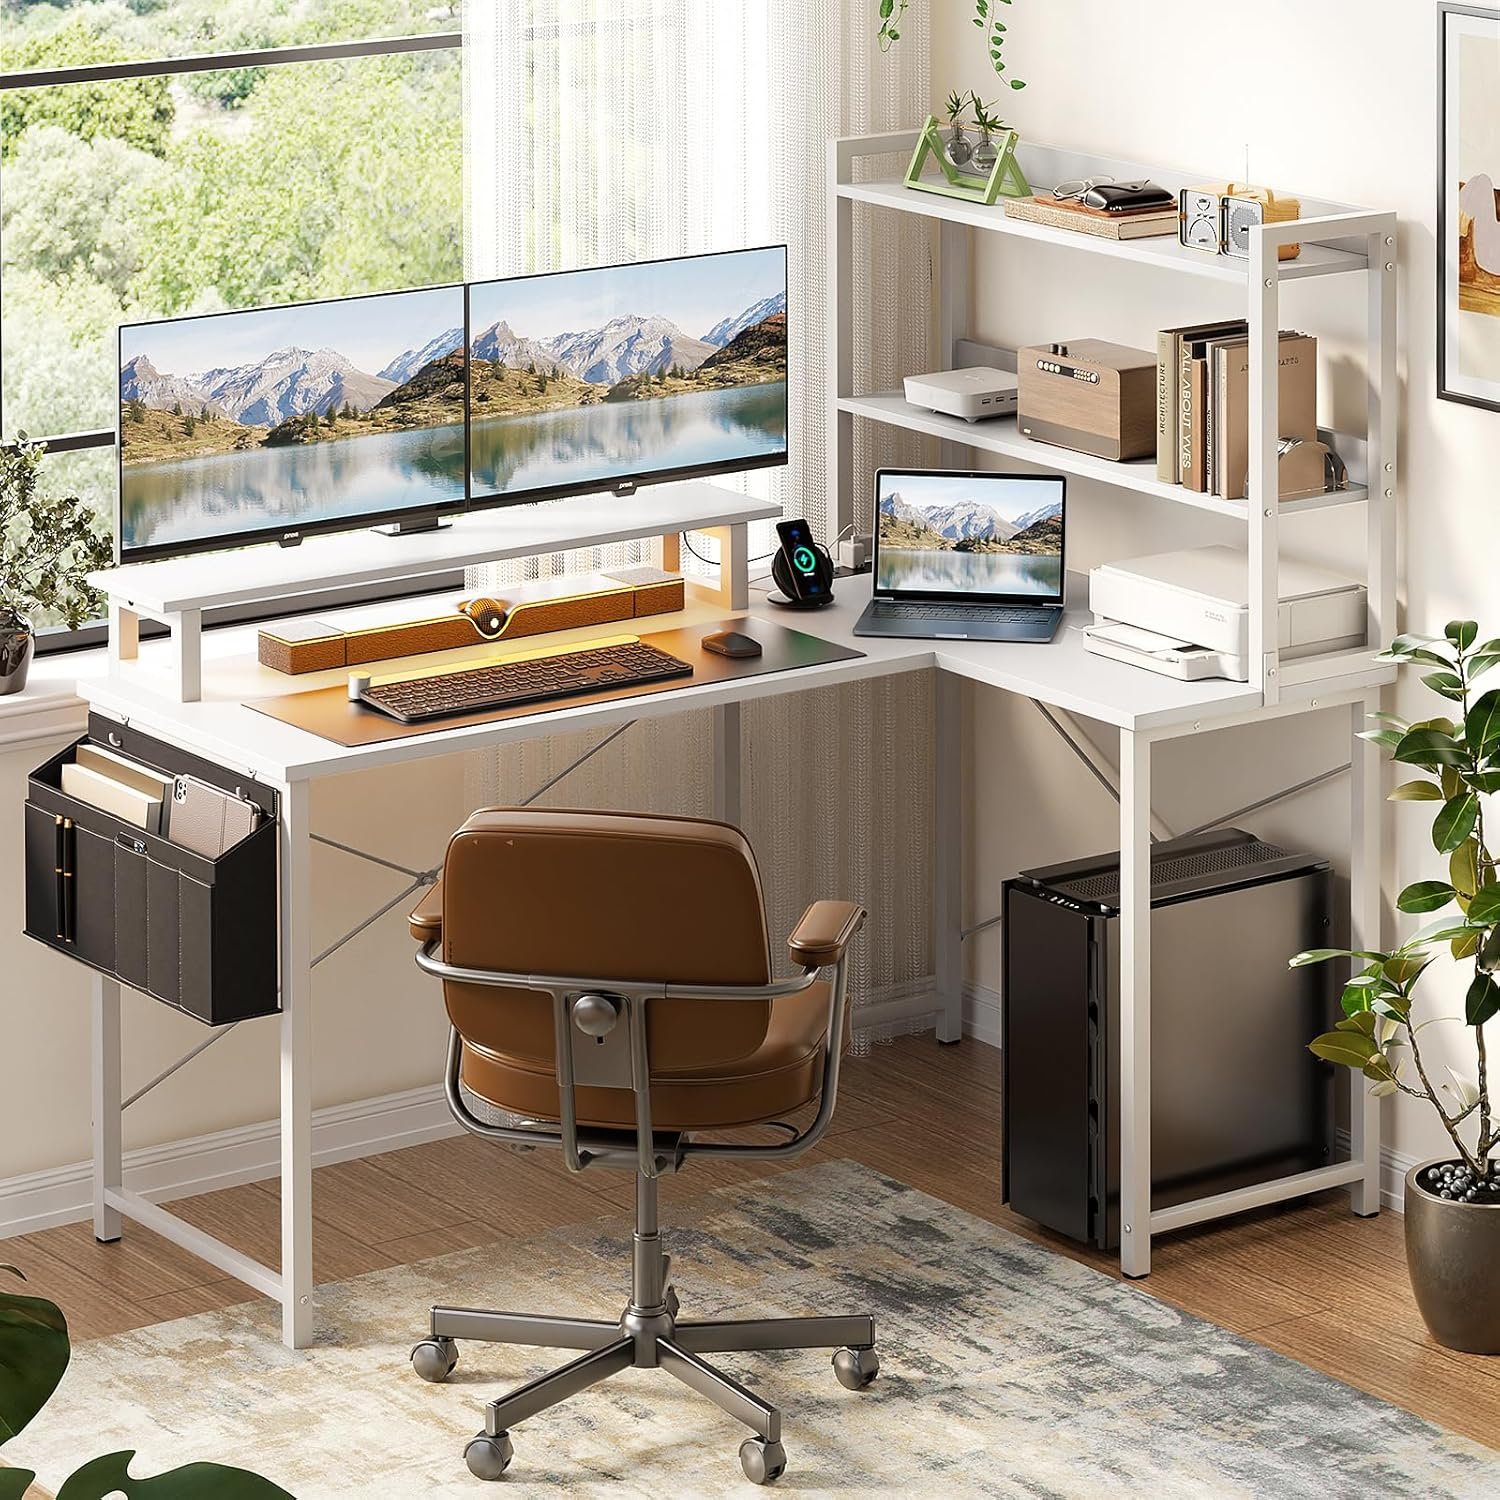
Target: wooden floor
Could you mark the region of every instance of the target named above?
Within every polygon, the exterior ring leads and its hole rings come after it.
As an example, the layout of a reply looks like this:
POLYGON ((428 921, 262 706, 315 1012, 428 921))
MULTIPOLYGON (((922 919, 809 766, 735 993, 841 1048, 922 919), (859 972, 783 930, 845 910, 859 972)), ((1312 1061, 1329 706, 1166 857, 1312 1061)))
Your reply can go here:
MULTIPOLYGON (((1400 1217, 1353 1218, 1341 1192, 1159 1239, 1145 1291, 1479 1441, 1495 1445, 1500 1431, 1500 1361, 1444 1351, 1425 1332, 1407 1285, 1400 1217)), ((315 1273, 320 1283, 630 1208, 631 1179, 609 1171, 571 1179, 551 1153, 519 1153, 469 1137, 454 1138, 316 1171, 315 1273)), ((1111 1260, 1036 1230, 999 1205, 999 1059, 995 1050, 971 1040, 951 1049, 917 1036, 848 1061, 832 1133, 807 1160, 849 1157, 1111 1274, 1119 1274, 1111 1260)), ((61 1304, 77 1339, 97 1337, 250 1299, 253 1293, 146 1230, 130 1225, 117 1245, 97 1245, 87 1224, 76 1224, 2 1242, 3 1259, 17 1263, 39 1291, 61 1304)), ((277 1186, 268 1181, 178 1201, 173 1210, 264 1262, 278 1260, 277 1186)), ((663 1204, 765 1172, 722 1163, 703 1163, 663 1185, 663 1204)))

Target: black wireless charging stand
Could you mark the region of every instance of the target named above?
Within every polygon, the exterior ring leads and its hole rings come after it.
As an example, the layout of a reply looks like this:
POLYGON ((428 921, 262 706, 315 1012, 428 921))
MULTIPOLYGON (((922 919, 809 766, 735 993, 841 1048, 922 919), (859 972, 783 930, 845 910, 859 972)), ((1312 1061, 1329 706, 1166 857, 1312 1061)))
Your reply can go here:
POLYGON ((790 568, 783 552, 779 551, 772 558, 772 579, 778 591, 767 594, 767 602, 780 607, 794 609, 819 609, 834 601, 832 589, 834 569, 831 557, 822 544, 812 543, 818 559, 817 580, 822 586, 822 597, 811 599, 798 598, 792 583, 790 568))

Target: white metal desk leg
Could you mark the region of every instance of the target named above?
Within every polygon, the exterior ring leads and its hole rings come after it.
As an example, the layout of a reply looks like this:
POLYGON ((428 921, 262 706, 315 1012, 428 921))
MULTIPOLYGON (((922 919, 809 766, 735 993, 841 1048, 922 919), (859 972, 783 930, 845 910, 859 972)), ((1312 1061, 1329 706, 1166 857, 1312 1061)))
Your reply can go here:
POLYGON ((963 829, 961 679, 940 669, 935 676, 933 878, 933 934, 935 975, 938 1003, 936 1032, 939 1042, 956 1043, 962 1038, 962 907, 963 829))
POLYGON ((118 1210, 105 1204, 105 1191, 117 1191, 122 1187, 121 1102, 121 985, 116 981, 96 973, 93 977, 92 1012, 92 1086, 93 1222, 96 1241, 113 1242, 121 1238, 121 1218, 118 1210))
POLYGON ((281 1270, 284 1343, 296 1349, 310 1344, 313 1330, 311 1107, 311 1002, 310 870, 309 785, 296 781, 283 790, 281 800, 281 1013, 280 1032, 281 1090, 281 1169, 280 1192, 282 1228, 281 1270))
MULTIPOLYGON (((1351 948, 1376 950, 1380 948, 1380 826, 1382 810, 1378 755, 1374 746, 1356 736, 1365 726, 1365 715, 1379 706, 1373 695, 1350 706, 1351 764, 1350 838, 1351 948)), ((1363 1164, 1363 1176, 1351 1184, 1351 1206, 1356 1215, 1371 1216, 1380 1210, 1380 1103, 1361 1074, 1351 1072, 1350 1138, 1351 1158, 1363 1164)))
POLYGON ((714 708, 715 761, 714 766, 714 810, 716 818, 738 827, 742 824, 742 726, 741 705, 735 701, 714 708))
POLYGON ((1151 1242, 1151 1021, 1150 998, 1151 960, 1150 864, 1151 744, 1147 737, 1123 730, 1120 736, 1120 941, 1119 1093, 1121 1269, 1126 1276, 1146 1276, 1150 1270, 1151 1242))

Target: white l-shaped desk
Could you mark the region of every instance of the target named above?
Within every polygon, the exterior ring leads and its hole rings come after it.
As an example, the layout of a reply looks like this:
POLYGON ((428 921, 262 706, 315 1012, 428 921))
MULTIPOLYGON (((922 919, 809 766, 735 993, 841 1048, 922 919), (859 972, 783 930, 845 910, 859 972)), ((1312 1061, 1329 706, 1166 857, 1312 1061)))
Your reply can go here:
MULTIPOLYGON (((788 614, 753 596, 748 615, 859 649, 859 658, 601 703, 560 704, 521 718, 455 728, 349 749, 246 708, 246 700, 336 683, 338 672, 287 678, 257 665, 252 628, 211 632, 203 638, 202 700, 183 703, 150 680, 154 654, 171 666, 176 646, 145 643, 129 670, 79 687, 92 710, 273 785, 280 793, 281 1268, 263 1265, 123 1187, 121 1169, 120 985, 96 976, 93 1035, 94 1224, 99 1239, 119 1238, 122 1217, 136 1220, 282 1303, 284 1340, 296 1348, 310 1343, 313 1334, 312 1193, 310 786, 319 778, 689 709, 717 710, 716 810, 733 822, 739 818, 739 704, 750 699, 900 672, 936 669, 934 943, 940 1040, 957 1042, 961 1033, 961 883, 963 815, 960 760, 960 687, 966 679, 1117 727, 1120 737, 1121 960, 1120 1095, 1122 1267, 1131 1276, 1149 1272, 1152 1234, 1321 1189, 1348 1184, 1357 1214, 1378 1210, 1378 1115, 1370 1102, 1352 1109, 1350 1159, 1314 1171, 1152 1212, 1150 1205, 1150 808, 1152 747, 1160 741, 1315 706, 1345 708, 1356 731, 1391 671, 1376 662, 1331 684, 1283 688, 1280 704, 1267 710, 1253 686, 1225 681, 1184 684, 1088 654, 1075 627, 1084 617, 1073 612, 1052 645, 855 639, 851 630, 869 596, 869 579, 840 580, 835 604, 814 613, 788 614)), ((1378 891, 1370 874, 1380 806, 1373 751, 1355 739, 1351 806, 1353 946, 1369 946, 1378 929, 1378 891)), ((682 617, 661 617, 657 626, 725 618, 723 604, 694 604, 682 617)), ((554 638, 579 640, 620 630, 608 625, 554 638)))

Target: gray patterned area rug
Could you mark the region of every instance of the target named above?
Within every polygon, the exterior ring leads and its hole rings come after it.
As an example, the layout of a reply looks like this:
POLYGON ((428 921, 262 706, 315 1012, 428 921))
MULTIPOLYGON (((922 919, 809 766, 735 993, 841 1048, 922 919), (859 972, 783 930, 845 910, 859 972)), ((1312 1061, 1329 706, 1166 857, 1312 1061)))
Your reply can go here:
MULTIPOLYGON (((1223 1497, 1494 1496, 1500 1493, 1499 1455, 859 1165, 839 1160, 694 1198, 665 1213, 686 1317, 873 1310, 884 1368, 868 1393, 849 1393, 835 1382, 826 1353, 714 1357, 782 1408, 788 1469, 776 1489, 794 1495, 1223 1497)), ((318 1348, 297 1355, 279 1345, 273 1308, 258 1302, 80 1345, 58 1397, 6 1454, 53 1485, 85 1455, 134 1446, 137 1476, 201 1457, 253 1467, 304 1500, 346 1496, 385 1500, 494 1494, 680 1497, 765 1494, 740 1476, 740 1427, 661 1371, 630 1371, 517 1428, 513 1469, 493 1490, 467 1475, 461 1448, 482 1424, 482 1402, 571 1355, 468 1344, 448 1385, 424 1385, 406 1362, 431 1301, 612 1318, 624 1299, 630 1226, 605 1218, 530 1242, 514 1240, 367 1275, 319 1290, 327 1330, 318 1348)))

